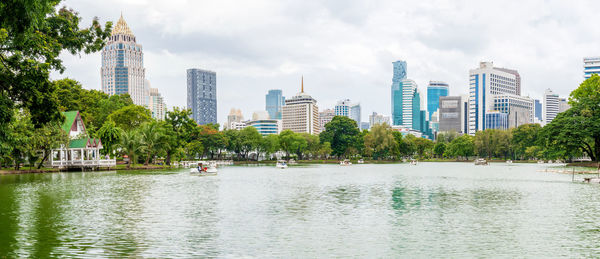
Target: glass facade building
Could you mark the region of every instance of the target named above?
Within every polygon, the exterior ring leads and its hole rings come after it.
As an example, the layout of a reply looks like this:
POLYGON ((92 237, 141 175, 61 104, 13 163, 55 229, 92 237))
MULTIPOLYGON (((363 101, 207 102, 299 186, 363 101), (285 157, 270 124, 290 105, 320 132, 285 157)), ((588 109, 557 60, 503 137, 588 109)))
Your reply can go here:
POLYGON ((430 119, 432 114, 439 109, 439 101, 440 97, 444 97, 448 96, 449 92, 449 86, 447 83, 439 81, 430 81, 427 90, 427 111, 430 119))
POLYGON ((203 125, 211 123, 216 124, 217 122, 217 103, 216 94, 217 96, 216 87, 217 87, 216 80, 216 73, 212 71, 192 68, 187 70, 187 108, 192 111, 192 117, 199 125, 203 125))
POLYGON ((591 75, 596 74, 600 74, 600 57, 587 57, 583 59, 583 70, 584 78, 587 79, 591 77, 591 75))
POLYGON ((269 117, 270 119, 281 120, 282 116, 282 106, 285 105, 285 98, 282 94, 282 90, 278 89, 272 89, 274 90, 269 90, 265 98, 266 108, 267 113, 268 111, 269 117))
POLYGON ((540 100, 539 99, 535 99, 534 102, 534 110, 535 118, 536 118, 540 121, 542 121, 542 104, 540 100))
POLYGON ((485 128, 488 129, 508 129, 508 115, 509 114, 496 111, 491 111, 493 112, 487 112, 485 115, 485 128))
POLYGON ((393 65, 393 74, 391 90, 391 97, 392 119, 392 125, 403 125, 403 102, 404 94, 403 90, 404 86, 403 82, 407 77, 407 63, 404 61, 397 61, 392 63, 393 65))
POLYGON ((251 126, 257 129, 257 130, 260 134, 264 136, 274 134, 279 134, 281 130, 281 121, 279 120, 274 119, 271 119, 267 120, 255 120, 247 122, 246 121, 247 126, 251 126))

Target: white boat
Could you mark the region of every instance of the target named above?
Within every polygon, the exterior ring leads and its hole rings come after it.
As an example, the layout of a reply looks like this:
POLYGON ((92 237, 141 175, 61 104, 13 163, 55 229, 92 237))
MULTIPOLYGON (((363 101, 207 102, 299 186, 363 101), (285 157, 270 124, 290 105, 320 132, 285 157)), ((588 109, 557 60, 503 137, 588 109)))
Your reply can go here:
POLYGON ((348 166, 353 164, 348 160, 346 159, 347 160, 340 161, 340 165, 343 166, 348 166))
POLYGON ((417 165, 418 163, 418 161, 416 160, 411 160, 410 164, 413 165, 417 165))
POLYGON ((544 161, 542 160, 537 161, 538 164, 544 164, 544 161))
POLYGON ((362 159, 360 159, 356 162, 359 164, 364 164, 364 160, 362 159))
POLYGON ((218 170, 217 169, 216 167, 210 167, 206 168, 206 171, 202 171, 202 172, 197 168, 190 168, 190 173, 197 175, 204 176, 210 176, 217 175, 218 170))
POLYGON ((294 159, 290 159, 288 162, 289 165, 294 165, 298 163, 294 160, 294 159))
POLYGON ((511 164, 514 162, 511 160, 507 160, 506 162, 507 164, 511 164))
POLYGON ((276 165, 276 168, 285 169, 288 167, 287 163, 284 161, 278 161, 276 165))
POLYGON ((474 164, 477 165, 488 165, 488 163, 485 159, 481 158, 479 158, 475 160, 474 164))

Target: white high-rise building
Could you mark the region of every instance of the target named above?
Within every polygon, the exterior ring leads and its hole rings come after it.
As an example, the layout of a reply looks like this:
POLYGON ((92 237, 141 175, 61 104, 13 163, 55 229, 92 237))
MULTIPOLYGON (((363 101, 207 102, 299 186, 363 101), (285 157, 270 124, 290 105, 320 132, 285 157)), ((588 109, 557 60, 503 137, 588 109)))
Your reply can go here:
POLYGON ((136 38, 121 15, 111 34, 106 45, 102 51, 101 83, 103 92, 109 95, 120 94, 129 94, 134 104, 139 105, 146 106, 148 101, 148 92, 145 86, 145 69, 143 65, 143 54, 142 45, 136 42, 136 38))
POLYGON ((413 128, 414 106, 420 107, 422 101, 420 97, 420 92, 417 85, 415 81, 411 79, 405 79, 401 81, 402 87, 402 121, 397 125, 403 126, 407 128, 413 128))
POLYGON ((586 79, 590 78, 592 74, 600 74, 600 57, 587 57, 583 59, 583 70, 584 78, 586 79))
POLYGON ((166 106, 164 100, 164 99, 159 92, 157 88, 150 88, 149 91, 149 95, 148 108, 151 112, 152 118, 156 119, 157 120, 164 120, 166 113, 166 106))
POLYGON ((502 112, 507 114, 508 124, 508 128, 512 128, 517 127, 524 124, 534 123, 534 101, 532 98, 523 96, 507 94, 497 95, 493 96, 493 106, 490 110, 502 112))
POLYGON ((565 98, 559 98, 559 113, 561 113, 566 111, 572 107, 568 104, 568 100, 565 98))
POLYGON ((319 112, 316 100, 304 92, 303 87, 303 80, 302 78, 301 88, 301 92, 289 99, 285 99, 285 104, 282 108, 282 130, 290 130, 297 133, 320 134, 319 112))
POLYGON ((372 127, 375 125, 380 124, 384 124, 391 125, 390 118, 391 117, 387 116, 374 112, 370 115, 369 116, 369 126, 372 127))
POLYGON ((359 103, 354 103, 349 100, 350 99, 346 99, 344 100, 338 101, 334 109, 335 111, 335 115, 338 116, 343 116, 348 117, 356 121, 358 126, 360 126, 361 118, 361 107, 359 103))
POLYGON ((468 133, 472 135, 477 131, 485 129, 485 113, 494 109, 494 95, 518 95, 520 85, 519 85, 516 71, 511 70, 494 68, 492 62, 480 62, 480 68, 470 70, 469 106, 468 129, 468 133))
POLYGON ((320 130, 321 132, 325 131, 325 125, 331 121, 335 115, 335 111, 332 109, 326 109, 319 113, 320 130))
POLYGON ((543 119, 545 124, 549 124, 556 116, 559 112, 559 96, 549 89, 547 89, 544 94, 543 113, 543 119))
POLYGON ((227 124, 223 127, 226 129, 235 129, 244 119, 244 118, 240 109, 231 108, 229 115, 227 117, 227 124))

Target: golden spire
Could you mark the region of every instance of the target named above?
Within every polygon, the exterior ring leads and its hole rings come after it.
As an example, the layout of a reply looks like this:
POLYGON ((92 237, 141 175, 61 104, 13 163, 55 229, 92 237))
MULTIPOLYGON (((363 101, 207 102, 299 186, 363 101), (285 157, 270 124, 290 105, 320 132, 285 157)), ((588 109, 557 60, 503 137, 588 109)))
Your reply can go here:
POLYGON ((129 36, 134 36, 124 19, 121 11, 121 15, 120 18, 114 28, 111 34, 111 35, 122 34, 129 36))
POLYGON ((303 86, 303 76, 302 74, 301 85, 301 93, 304 93, 303 86))

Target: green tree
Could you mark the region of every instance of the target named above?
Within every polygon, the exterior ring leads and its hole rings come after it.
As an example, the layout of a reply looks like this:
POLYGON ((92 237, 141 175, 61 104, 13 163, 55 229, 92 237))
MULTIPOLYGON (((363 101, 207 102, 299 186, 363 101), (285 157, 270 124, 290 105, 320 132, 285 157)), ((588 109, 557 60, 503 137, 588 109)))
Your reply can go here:
POLYGON ((230 152, 232 152, 236 154, 238 159, 242 158, 241 157, 242 151, 242 140, 240 135, 240 131, 236 130, 225 130, 223 133, 225 137, 226 141, 226 149, 230 152))
POLYGON ((390 126, 385 123, 383 124, 378 124, 373 126, 364 138, 365 152, 368 155, 378 160, 382 158, 387 158, 396 147, 397 143, 392 130, 390 126))
POLYGON ((436 157, 441 158, 442 158, 446 149, 447 144, 444 142, 439 142, 437 143, 436 143, 433 150, 436 157))
POLYGON ((107 155, 113 156, 116 145, 120 142, 120 137, 122 134, 122 129, 116 126, 116 124, 111 120, 107 120, 97 132, 98 139, 100 137, 103 147, 102 151, 101 149, 102 154, 107 155))
POLYGON ((321 148, 319 150, 319 155, 324 159, 328 159, 329 156, 332 152, 331 146, 329 142, 325 142, 321 144, 321 148))
POLYGON ((526 153, 527 148, 537 145, 539 136, 539 132, 541 131, 542 127, 538 124, 524 124, 512 130, 512 144, 515 155, 517 158, 522 159, 529 155, 526 153))
POLYGON ((453 140, 459 136, 459 134, 455 131, 449 131, 445 132, 442 132, 437 134, 436 142, 448 144, 449 143, 453 140))
MULTIPOLYGON (((281 149, 286 153, 286 157, 289 158, 291 153, 295 153, 297 154, 302 151, 306 148, 307 144, 305 139, 301 136, 299 134, 295 133, 290 130, 285 130, 280 133, 279 138, 281 149)), ((300 153, 300 160, 301 158, 301 152, 300 153)))
POLYGON ((201 141, 197 140, 193 140, 193 141, 187 144, 185 148, 187 155, 190 160, 195 159, 203 155, 204 148, 202 144, 201 141))
POLYGON ((58 108, 57 99, 53 94, 55 88, 49 79, 50 71, 64 72, 65 68, 59 55, 64 52, 75 54, 82 52, 89 53, 101 50, 104 44, 104 40, 109 36, 112 23, 108 22, 104 29, 95 17, 90 27, 80 28, 80 18, 75 11, 65 8, 57 10, 57 5, 61 2, 54 0, 41 0, 37 1, 1 1, 0 6, 0 125, 7 124, 11 121, 13 108, 23 108, 29 111, 33 124, 38 128, 51 121, 59 122, 63 120, 58 108))
MULTIPOLYGON (((248 155, 250 153, 249 152, 257 150, 259 147, 262 137, 256 128, 249 126, 251 127, 247 127, 243 128, 240 132, 241 146, 241 150, 245 159, 249 159, 248 155)), ((258 155, 257 153, 256 160, 258 160, 258 155)))
POLYGON ((315 156, 319 153, 321 146, 320 140, 318 135, 314 135, 306 133, 301 133, 303 134, 300 134, 305 140, 307 144, 305 149, 303 153, 305 158, 309 158, 309 159, 315 156))
POLYGON ((108 116, 108 120, 111 120, 115 122, 116 126, 124 130, 131 130, 140 127, 143 123, 150 122, 152 119, 149 110, 142 106, 136 105, 130 105, 117 110, 108 116))
POLYGON ((142 124, 139 129, 139 133, 141 137, 142 145, 142 149, 145 153, 144 165, 148 165, 152 157, 161 151, 161 147, 166 149, 166 145, 167 145, 163 127, 156 121, 146 123, 142 124))
POLYGON ((134 165, 138 156, 143 150, 143 145, 142 141, 141 136, 137 130, 131 130, 127 131, 123 131, 120 140, 119 144, 117 145, 123 154, 127 155, 129 159, 129 162, 127 166, 129 168, 134 165))
POLYGON ((325 125, 325 131, 320 134, 320 142, 327 142, 331 143, 331 147, 333 151, 332 155, 339 157, 345 157, 349 152, 351 147, 356 149, 358 144, 358 143, 363 140, 359 138, 360 132, 355 121, 347 117, 343 116, 335 116, 331 121, 325 125))
POLYGON ((429 154, 431 154, 433 150, 434 144, 434 142, 428 139, 422 138, 423 137, 419 137, 412 140, 415 145, 416 152, 421 159, 429 157, 429 154))
POLYGON ((260 147, 260 151, 265 153, 267 157, 275 153, 280 149, 279 140, 279 136, 275 134, 271 134, 266 136, 262 138, 259 147, 260 147))
POLYGON ((167 112, 165 118, 165 133, 167 137, 167 141, 169 142, 168 148, 166 151, 166 157, 165 164, 170 165, 172 156, 176 153, 178 149, 182 148, 192 141, 192 137, 197 135, 199 130, 196 122, 191 117, 191 110, 187 109, 180 109, 174 106, 173 110, 167 112))
POLYGON ((34 149, 32 150, 35 154, 39 151, 43 151, 43 156, 41 160, 38 164, 37 168, 40 169, 51 154, 52 150, 58 148, 62 145, 67 145, 69 138, 66 132, 62 130, 61 126, 55 122, 50 122, 42 127, 34 130, 32 137, 32 142, 34 149))
POLYGON ((446 152, 447 156, 459 158, 463 157, 467 160, 469 156, 473 156, 475 147, 473 141, 474 137, 465 134, 451 141, 446 148, 446 152))

